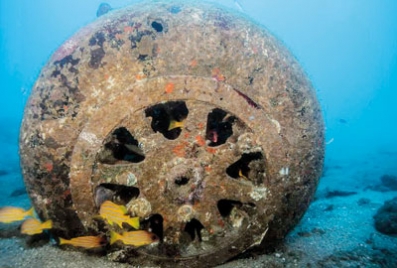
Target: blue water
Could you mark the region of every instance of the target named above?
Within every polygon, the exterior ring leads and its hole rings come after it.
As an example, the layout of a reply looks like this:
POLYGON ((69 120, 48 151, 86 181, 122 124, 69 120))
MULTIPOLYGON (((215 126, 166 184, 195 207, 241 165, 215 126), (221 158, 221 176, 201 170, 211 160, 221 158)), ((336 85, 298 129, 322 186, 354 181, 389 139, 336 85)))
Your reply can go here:
MULTIPOLYGON (((296 1, 286 0, 268 1, 246 0, 222 0, 216 2, 245 13, 264 25, 290 49, 303 67, 313 84, 322 107, 326 128, 326 167, 342 163, 353 163, 351 169, 362 168, 363 163, 371 163, 376 170, 368 170, 366 174, 375 174, 366 181, 377 183, 382 174, 397 175, 397 21, 395 17, 397 13, 397 0, 347 0, 314 0, 296 1)), ((42 67, 57 48, 80 28, 96 19, 96 10, 102 1, 92 0, 81 1, 19 0, 10 1, 0 0, 0 85, 2 97, 0 99, 0 160, 0 171, 7 173, 7 177, 0 175, 0 206, 11 205, 12 201, 8 196, 15 188, 24 187, 19 168, 18 145, 19 126, 23 115, 23 109, 31 89, 42 67)), ((137 2, 137 1, 108 0, 112 7, 119 8, 137 2)), ((346 179, 356 180, 357 174, 346 179)), ((21 201, 22 205, 26 205, 28 201, 21 201)))

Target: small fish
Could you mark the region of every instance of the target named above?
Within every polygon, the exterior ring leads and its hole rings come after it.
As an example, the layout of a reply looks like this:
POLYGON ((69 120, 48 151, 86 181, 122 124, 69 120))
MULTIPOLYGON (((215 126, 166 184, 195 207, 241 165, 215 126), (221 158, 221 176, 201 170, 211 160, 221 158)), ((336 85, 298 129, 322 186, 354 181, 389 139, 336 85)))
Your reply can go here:
POLYGON ((22 208, 16 207, 2 207, 4 208, 0 208, 0 222, 5 223, 11 223, 17 221, 21 221, 25 219, 27 217, 33 217, 34 215, 34 211, 33 207, 28 210, 27 211, 22 208))
POLYGON ((184 122, 182 121, 171 120, 169 125, 168 130, 169 131, 176 128, 183 128, 184 124, 184 122))
POLYGON ((80 236, 82 237, 78 237, 70 239, 66 239, 59 237, 59 245, 71 245, 75 247, 79 247, 89 249, 98 248, 103 246, 107 244, 107 240, 103 237, 99 236, 80 236))
POLYGON ((129 224, 131 226, 136 229, 139 229, 139 217, 135 217, 131 218, 129 215, 125 215, 127 214, 127 210, 125 206, 119 205, 116 204, 111 201, 107 200, 107 201, 103 202, 100 208, 100 217, 104 219, 111 225, 114 223, 123 228, 122 224, 125 223, 129 224))
POLYGON ((119 234, 115 232, 111 231, 110 238, 110 243, 111 245, 120 240, 124 243, 122 244, 138 247, 150 244, 159 241, 158 237, 154 234, 144 230, 140 230, 136 231, 124 232, 123 234, 119 234))
POLYGON ((98 8, 96 14, 97 17, 99 17, 107 13, 112 10, 112 7, 107 3, 101 3, 98 8))
POLYGON ((39 234, 43 232, 43 230, 52 228, 52 221, 50 220, 48 220, 44 222, 43 223, 38 220, 34 218, 30 218, 26 220, 25 220, 22 225, 21 228, 21 233, 30 235, 39 234))
POLYGON ((246 180, 248 180, 248 178, 243 174, 242 169, 239 169, 239 170, 238 174, 240 178, 242 178, 246 180))

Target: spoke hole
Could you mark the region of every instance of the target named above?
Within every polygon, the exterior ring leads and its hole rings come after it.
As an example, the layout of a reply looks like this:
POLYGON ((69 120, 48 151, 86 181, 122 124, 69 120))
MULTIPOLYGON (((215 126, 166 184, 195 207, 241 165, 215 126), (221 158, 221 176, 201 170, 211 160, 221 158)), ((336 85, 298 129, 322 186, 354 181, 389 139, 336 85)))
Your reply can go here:
POLYGON ((201 232, 201 231, 204 227, 201 223, 201 222, 196 219, 193 218, 193 219, 186 223, 184 230, 186 232, 189 234, 193 242, 195 239, 197 234, 197 237, 200 242, 202 241, 201 232))
POLYGON ((233 208, 236 207, 241 207, 243 204, 239 201, 223 199, 220 199, 217 204, 218 210, 220 213, 222 217, 229 217, 233 208))
POLYGON ((163 241, 163 219, 162 215, 158 214, 153 214, 147 219, 142 222, 142 226, 150 232, 154 233, 159 239, 161 241, 163 241))
POLYGON ((137 198, 139 196, 140 192, 139 188, 128 186, 115 184, 105 183, 96 187, 95 192, 95 203, 98 208, 102 205, 101 204, 107 200, 123 205, 125 205, 133 199, 137 198))
POLYGON ((186 185, 189 181, 190 179, 186 177, 180 177, 176 178, 174 182, 175 182, 175 184, 179 186, 186 185))
POLYGON ((162 32, 163 30, 163 25, 160 23, 156 21, 153 21, 151 24, 152 28, 156 30, 158 32, 162 32))
POLYGON ((100 152, 98 156, 100 162, 108 164, 115 164, 120 161, 126 161, 134 163, 138 163, 144 160, 145 158, 143 151, 140 148, 138 142, 125 127, 120 127, 115 130, 105 139, 106 143, 100 152))
POLYGON ((261 175, 264 171, 264 165, 263 161, 256 161, 258 160, 262 160, 263 156, 261 152, 255 152, 253 153, 247 153, 249 154, 244 153, 239 160, 227 167, 226 172, 229 176, 235 179, 241 178, 245 179, 252 180, 258 183, 261 182, 257 180, 262 180, 261 175), (253 167, 257 171, 254 175, 258 178, 252 178, 253 176, 251 176, 250 172, 253 167), (253 164, 251 163, 255 161, 259 162, 257 164, 253 164))
POLYGON ((209 146, 213 147, 218 146, 225 143, 228 138, 233 134, 232 126, 236 119, 236 116, 227 116, 227 112, 218 108, 214 108, 208 115, 207 120, 206 139, 210 141, 209 146))
POLYGON ((188 110, 185 102, 181 101, 169 101, 169 102, 157 104, 146 109, 145 112, 146 117, 152 117, 151 127, 154 132, 160 132, 166 138, 172 140, 178 138, 182 130, 183 126, 183 122, 186 118, 188 114, 188 110))

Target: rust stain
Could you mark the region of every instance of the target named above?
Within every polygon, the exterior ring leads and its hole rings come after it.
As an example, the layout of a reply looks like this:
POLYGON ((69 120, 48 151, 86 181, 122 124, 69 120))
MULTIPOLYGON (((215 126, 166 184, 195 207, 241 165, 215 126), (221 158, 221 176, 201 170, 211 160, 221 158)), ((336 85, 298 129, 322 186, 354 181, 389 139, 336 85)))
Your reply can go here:
POLYGON ((165 92, 168 94, 172 93, 174 89, 175 86, 174 83, 170 82, 165 86, 165 92))
POLYGON ((212 71, 212 77, 218 81, 225 81, 225 76, 221 73, 219 68, 214 68, 212 71))
POLYGON ((142 74, 136 74, 135 76, 136 80, 141 80, 146 78, 146 75, 142 74))
POLYGON ((161 180, 158 182, 159 186, 159 190, 160 192, 164 192, 166 184, 167 183, 163 180, 161 180))
POLYGON ((198 63, 196 59, 195 59, 191 60, 191 61, 189 65, 191 67, 196 67, 198 63))
POLYGON ((205 140, 201 135, 197 135, 195 138, 198 145, 200 146, 204 146, 206 143, 205 144, 205 140))
POLYGON ((212 154, 216 153, 216 149, 211 147, 207 147, 206 150, 208 152, 212 154))
POLYGON ((185 157, 186 153, 185 146, 186 148, 186 144, 185 143, 181 143, 181 144, 175 146, 172 150, 174 154, 180 157, 185 157))
POLYGON ((211 172, 212 169, 210 165, 206 166, 204 168, 207 173, 211 172))

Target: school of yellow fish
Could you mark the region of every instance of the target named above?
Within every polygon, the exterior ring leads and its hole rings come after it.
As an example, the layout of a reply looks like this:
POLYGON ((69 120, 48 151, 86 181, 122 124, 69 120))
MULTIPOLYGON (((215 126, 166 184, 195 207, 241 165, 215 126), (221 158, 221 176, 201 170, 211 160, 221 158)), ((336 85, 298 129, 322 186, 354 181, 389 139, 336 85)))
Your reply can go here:
MULTIPOLYGON (((116 204, 108 200, 101 204, 98 217, 111 226, 116 225, 122 229, 124 228, 123 224, 127 224, 136 230, 132 231, 124 232, 120 234, 114 231, 110 231, 110 246, 116 242, 121 241, 124 245, 128 245, 138 247, 151 244, 159 241, 158 237, 154 234, 145 230, 139 230, 140 226, 139 217, 130 217, 125 206, 116 204)), ((4 207, 0 209, 0 223, 11 223, 25 220, 21 226, 21 233, 23 234, 32 235, 41 234, 44 230, 48 230, 52 228, 52 221, 48 220, 44 222, 38 220, 35 215, 33 207, 28 210, 16 207, 4 207)), ((81 236, 76 238, 67 239, 59 237, 59 245, 69 245, 80 248, 89 249, 99 248, 108 244, 108 239, 103 236, 81 236)))

